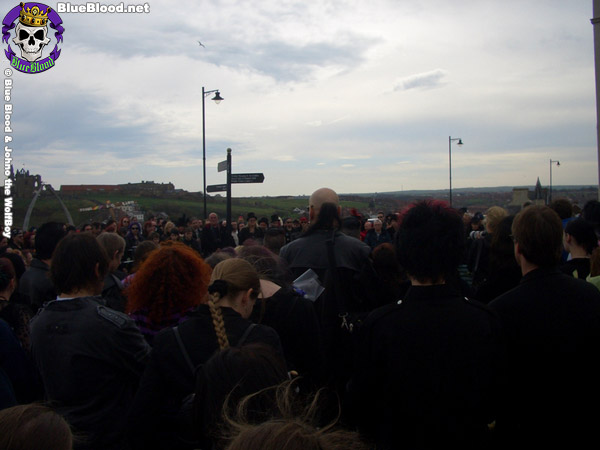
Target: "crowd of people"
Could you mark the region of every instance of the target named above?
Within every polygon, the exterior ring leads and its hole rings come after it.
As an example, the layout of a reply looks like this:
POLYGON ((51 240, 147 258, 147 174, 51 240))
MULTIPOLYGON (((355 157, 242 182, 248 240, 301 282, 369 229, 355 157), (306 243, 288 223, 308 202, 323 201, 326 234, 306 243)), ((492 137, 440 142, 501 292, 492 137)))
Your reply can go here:
POLYGON ((546 206, 526 205, 514 216, 499 205, 474 214, 435 200, 418 201, 401 211, 364 217, 354 210, 343 216, 337 193, 327 187, 311 194, 307 218, 258 217, 251 211, 227 227, 213 211, 205 220, 193 217, 177 225, 168 219, 126 217, 74 227, 51 221, 27 232, 17 229, 0 245, 0 448, 95 449, 437 449, 448 446, 472 449, 539 448, 550 446, 585 447, 595 439, 600 384, 596 381, 593 354, 600 340, 600 201, 590 201, 579 211, 565 198, 546 206))

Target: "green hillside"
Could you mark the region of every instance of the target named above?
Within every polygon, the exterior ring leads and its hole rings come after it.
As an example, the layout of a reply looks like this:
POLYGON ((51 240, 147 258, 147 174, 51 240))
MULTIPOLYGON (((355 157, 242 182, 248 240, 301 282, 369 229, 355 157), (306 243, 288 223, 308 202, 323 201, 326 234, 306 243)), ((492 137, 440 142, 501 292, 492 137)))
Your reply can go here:
MULTIPOLYGON (((79 195, 73 198, 63 197, 62 199, 70 213, 76 226, 91 221, 101 221, 111 217, 110 210, 102 209, 95 211, 79 211, 80 209, 103 205, 108 201, 113 204, 130 201, 135 201, 146 217, 151 214, 166 213, 171 219, 176 220, 184 215, 200 217, 203 215, 203 201, 201 196, 197 199, 142 197, 134 197, 121 194, 108 193, 104 195, 99 194, 79 195)), ((234 220, 240 215, 246 216, 247 212, 253 212, 259 217, 269 217, 273 214, 277 214, 281 217, 300 217, 301 213, 294 213, 294 208, 306 209, 308 205, 308 197, 254 197, 250 198, 232 198, 232 216, 234 220)), ((39 225, 48 221, 66 222, 66 218, 58 201, 52 195, 45 193, 36 203, 31 215, 30 226, 39 225)), ((31 200, 15 198, 13 210, 15 226, 22 226, 26 212, 31 200)), ((224 218, 226 214, 226 199, 222 197, 207 197, 207 212, 216 212, 219 216, 224 218)), ((342 201, 342 207, 364 209, 368 206, 368 201, 342 201)))

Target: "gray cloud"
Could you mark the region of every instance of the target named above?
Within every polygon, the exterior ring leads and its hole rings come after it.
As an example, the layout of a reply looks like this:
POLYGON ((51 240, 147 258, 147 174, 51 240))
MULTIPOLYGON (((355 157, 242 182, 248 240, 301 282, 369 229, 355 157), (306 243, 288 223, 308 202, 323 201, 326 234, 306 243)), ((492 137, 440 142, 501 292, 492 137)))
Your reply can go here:
POLYGON ((159 25, 153 17, 144 17, 133 22, 126 22, 124 17, 116 17, 110 22, 107 17, 93 16, 94 26, 90 26, 90 17, 84 17, 85 21, 75 21, 70 23, 69 34, 65 36, 65 40, 70 36, 78 36, 68 44, 89 53, 104 53, 122 58, 169 56, 183 56, 236 70, 247 70, 274 78, 278 82, 300 81, 310 79, 316 69, 323 68, 334 68, 340 71, 349 71, 363 63, 367 50, 381 42, 381 38, 349 32, 341 32, 333 38, 316 42, 296 43, 281 37, 266 35, 255 41, 251 34, 242 32, 232 33, 228 30, 206 28, 201 31, 196 27, 186 23, 177 22, 159 25), (199 47, 197 40, 202 40, 205 47, 199 47))
POLYGON ((436 69, 435 70, 423 73, 417 74, 402 78, 397 80, 394 86, 394 91, 401 91, 413 89, 431 89, 440 87, 444 85, 444 79, 447 74, 446 70, 436 69))
POLYGON ((350 41, 335 43, 323 42, 300 45, 296 45, 281 41, 272 41, 251 46, 231 46, 215 55, 208 55, 209 61, 217 65, 241 69, 247 68, 264 75, 272 77, 276 80, 282 82, 305 80, 310 77, 314 70, 325 67, 336 67, 342 71, 349 70, 361 64, 364 60, 364 53, 372 42, 357 37, 350 41))

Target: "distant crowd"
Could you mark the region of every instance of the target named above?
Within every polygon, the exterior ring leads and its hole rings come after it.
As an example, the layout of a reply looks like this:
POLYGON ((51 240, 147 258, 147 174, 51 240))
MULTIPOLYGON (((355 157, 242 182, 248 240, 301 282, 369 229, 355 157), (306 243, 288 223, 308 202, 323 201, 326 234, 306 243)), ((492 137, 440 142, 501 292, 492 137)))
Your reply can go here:
POLYGON ((51 221, 25 231, 14 227, 10 239, 0 240, 0 449, 418 449, 450 447, 473 449, 541 448, 551 445, 582 448, 595 440, 600 394, 593 356, 600 340, 600 202, 592 200, 579 209, 565 198, 546 206, 526 205, 515 216, 499 205, 480 212, 454 209, 438 200, 418 201, 401 211, 362 215, 353 209, 343 215, 336 192, 324 187, 311 194, 307 218, 260 217, 250 211, 228 225, 212 211, 205 220, 195 217, 176 222, 166 217, 149 217, 142 221, 126 215, 77 227, 51 221))

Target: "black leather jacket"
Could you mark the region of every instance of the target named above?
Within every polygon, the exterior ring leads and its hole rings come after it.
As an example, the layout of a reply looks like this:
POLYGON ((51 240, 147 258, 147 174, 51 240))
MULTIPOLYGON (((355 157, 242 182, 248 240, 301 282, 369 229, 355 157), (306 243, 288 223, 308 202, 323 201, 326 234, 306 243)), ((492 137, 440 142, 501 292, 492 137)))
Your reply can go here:
POLYGON ((46 303, 31 322, 32 355, 42 377, 48 399, 55 404, 58 412, 64 415, 73 427, 87 436, 86 444, 80 448, 107 449, 117 449, 126 448, 124 433, 126 415, 149 356, 150 348, 132 319, 126 315, 106 307, 101 297, 82 297, 66 300, 56 300, 46 303))

